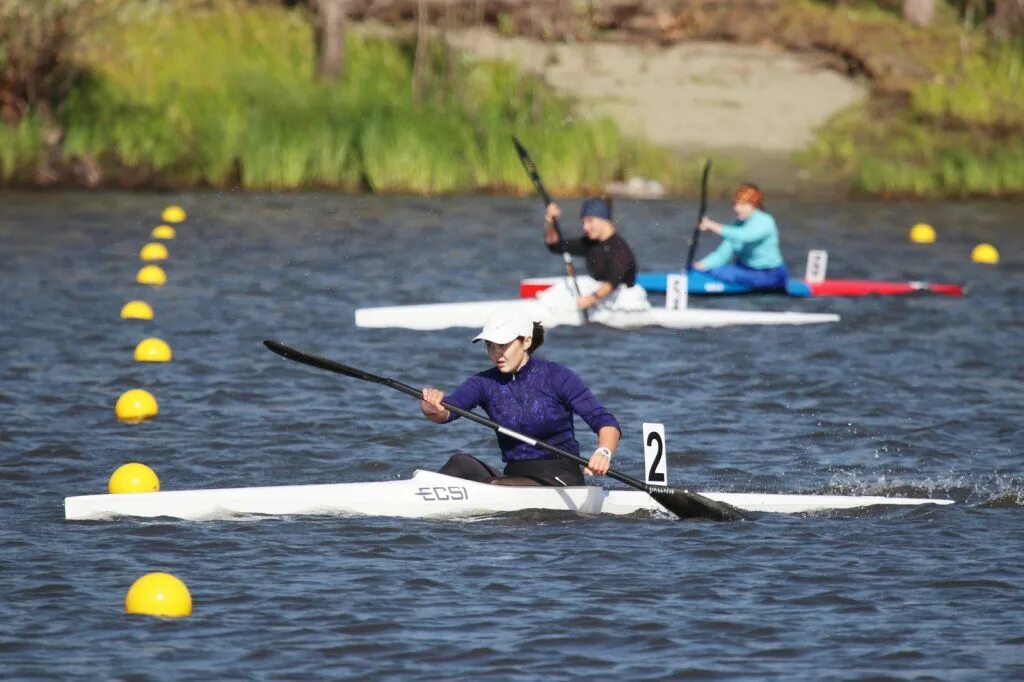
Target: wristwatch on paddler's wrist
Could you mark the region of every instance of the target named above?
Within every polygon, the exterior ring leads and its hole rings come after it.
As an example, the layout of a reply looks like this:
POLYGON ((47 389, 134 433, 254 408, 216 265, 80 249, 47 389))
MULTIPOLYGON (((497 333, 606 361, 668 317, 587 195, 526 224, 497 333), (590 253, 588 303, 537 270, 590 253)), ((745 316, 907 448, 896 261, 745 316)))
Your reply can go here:
POLYGON ((595 450, 594 454, 602 454, 606 456, 610 461, 612 457, 612 452, 606 447, 600 447, 595 450))

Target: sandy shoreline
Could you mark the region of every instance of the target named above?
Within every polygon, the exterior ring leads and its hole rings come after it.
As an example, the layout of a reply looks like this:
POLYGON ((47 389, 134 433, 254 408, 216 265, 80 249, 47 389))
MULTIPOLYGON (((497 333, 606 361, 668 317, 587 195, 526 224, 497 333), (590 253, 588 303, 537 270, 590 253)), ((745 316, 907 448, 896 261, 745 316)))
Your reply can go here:
POLYGON ((680 150, 750 149, 755 152, 794 152, 811 142, 813 130, 835 113, 865 98, 866 87, 818 64, 813 60, 770 47, 703 42, 686 43, 666 48, 615 43, 548 44, 517 38, 502 38, 484 29, 449 33, 448 42, 480 57, 507 60, 530 72, 541 75, 555 88, 580 99, 583 109, 613 116, 628 133, 642 135, 657 144, 680 150))
POLYGON ((506 38, 484 28, 447 32, 448 43, 478 57, 511 61, 525 70, 540 75, 557 90, 579 100, 580 114, 610 115, 624 131, 688 155, 715 154, 735 160, 745 174, 774 189, 795 191, 801 183, 810 181, 791 160, 792 155, 812 142, 814 130, 836 113, 865 99, 868 86, 822 66, 816 59, 767 46, 703 42, 684 43, 669 47, 615 43, 547 43, 520 38, 506 38))

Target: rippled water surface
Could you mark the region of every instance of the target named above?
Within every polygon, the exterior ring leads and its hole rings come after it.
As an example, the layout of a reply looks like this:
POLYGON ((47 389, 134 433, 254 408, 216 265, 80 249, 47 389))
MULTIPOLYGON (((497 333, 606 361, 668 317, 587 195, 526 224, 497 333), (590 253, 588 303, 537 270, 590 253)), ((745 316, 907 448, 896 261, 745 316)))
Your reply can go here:
MULTIPOLYGON (((455 679, 621 678, 632 679, 1020 679, 1024 674, 1024 534, 1022 516, 1024 336, 1021 205, 1005 203, 773 203, 791 267, 800 271, 807 248, 828 248, 832 276, 967 281, 968 298, 929 297, 795 300, 766 297, 693 302, 697 306, 839 312, 843 321, 826 326, 623 332, 599 328, 553 329, 542 355, 577 369, 625 426, 617 467, 640 477, 642 421, 666 424, 671 480, 696 489, 950 497, 954 507, 887 508, 804 516, 771 515, 734 524, 528 512, 465 522, 329 517, 171 521, 65 522, 63 497, 104 491, 111 472, 124 461, 143 461, 158 471, 164 489, 386 480, 437 467, 455 450, 496 458, 492 433, 468 422, 442 427, 421 420, 415 402, 400 393, 284 361, 261 347, 266 337, 410 383, 450 388, 488 363, 469 330, 424 333, 353 328, 353 310, 360 306, 515 297, 519 277, 559 274, 561 263, 541 246, 540 207, 532 200, 484 198, 417 199, 307 195, 148 195, 59 193, 0 195, 0 246, 3 349, 0 353, 0 674, 6 679, 455 679), (193 617, 174 621, 123 615, 124 594, 136 578, 154 569, 172 572, 187 583, 195 601, 193 617), (139 251, 168 203, 182 203, 191 216, 171 243, 167 285, 156 290, 134 283, 139 251), (117 423, 112 408, 120 393, 137 386, 150 390, 160 403, 158 418, 135 426, 117 423), (159 336, 174 348, 171 364, 135 364, 132 349, 145 336, 159 336), (152 322, 118 320, 119 307, 133 297, 146 299, 156 311, 152 322), (998 245, 1004 261, 994 268, 970 263, 969 251, 980 240, 998 245), (905 230, 922 219, 937 226, 940 241, 927 247, 909 244, 905 230)), ((644 270, 679 266, 695 203, 622 201, 616 212, 644 270)), ((729 207, 716 201, 711 214, 724 218, 729 207)))

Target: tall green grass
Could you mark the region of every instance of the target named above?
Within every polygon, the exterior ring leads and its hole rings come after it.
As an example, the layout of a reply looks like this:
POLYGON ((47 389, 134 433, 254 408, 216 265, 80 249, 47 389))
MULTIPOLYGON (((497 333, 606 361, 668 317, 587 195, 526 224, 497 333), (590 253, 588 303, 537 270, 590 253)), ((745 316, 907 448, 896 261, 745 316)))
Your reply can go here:
POLYGON ((933 78, 909 88, 909 105, 900 105, 882 98, 841 114, 823 128, 804 160, 837 170, 839 174, 852 179, 856 189, 867 194, 932 197, 1007 196, 1024 194, 1024 80, 1024 43, 993 44, 964 57, 953 51, 933 78))
POLYGON ((21 119, 16 126, 8 126, 0 124, 0 181, 8 182, 14 177, 16 172, 20 170, 27 175, 38 165, 42 153, 41 132, 41 125, 35 116, 28 116, 21 119))
MULTIPOLYGON (((267 189, 325 186, 386 192, 436 193, 486 189, 525 191, 532 189, 509 140, 515 133, 528 145, 552 190, 575 191, 603 186, 609 180, 637 174, 672 182, 680 175, 668 153, 623 136, 611 121, 574 119, 570 102, 553 94, 542 82, 502 63, 470 60, 435 42, 430 50, 424 97, 417 102, 412 95, 413 43, 348 33, 345 71, 341 82, 324 84, 315 80, 310 18, 300 11, 223 1, 192 5, 183 2, 163 10, 146 5, 144 14, 100 29, 79 55, 93 75, 78 86, 60 112, 66 131, 64 151, 69 157, 91 155, 107 170, 120 169, 124 179, 159 178, 162 182, 267 189)), ((0 170, 19 163, 20 151, 13 162, 3 160, 0 170)))
POLYGON ((855 51, 876 64, 872 95, 866 104, 841 113, 819 131, 815 141, 800 157, 803 162, 851 183, 855 190, 869 194, 937 197, 1018 195, 1024 193, 1024 95, 1024 44, 989 42, 979 29, 965 36, 961 16, 952 4, 939 3, 934 24, 927 30, 915 29, 901 20, 898 2, 887 3, 885 8, 869 2, 856 2, 837 9, 820 2, 812 13, 796 8, 795 19, 823 19, 819 33, 834 45, 856 45, 855 51), (962 54, 962 38, 967 37, 971 50, 962 54), (910 65, 909 69, 889 69, 889 63, 910 65))
POLYGON ((912 107, 920 115, 938 119, 948 119, 967 125, 1010 128, 1024 131, 1024 40, 999 44, 968 56, 948 59, 942 73, 931 82, 918 85, 912 92, 912 107))
POLYGON ((1024 146, 1018 137, 1009 137, 1009 143, 1001 136, 979 136, 972 128, 952 129, 926 124, 914 113, 879 113, 866 106, 848 111, 835 118, 819 136, 805 158, 809 161, 831 166, 841 175, 852 178, 856 189, 867 194, 887 196, 950 197, 984 196, 1007 196, 1024 194, 1024 146))
MULTIPOLYGON (((476 190, 533 191, 508 138, 515 133, 527 145, 552 193, 586 192, 634 175, 656 178, 672 189, 695 191, 700 163, 679 163, 663 150, 624 136, 610 119, 587 120, 574 115, 573 102, 555 95, 543 82, 506 63, 472 60, 432 40, 422 100, 412 98, 413 41, 348 34, 344 78, 334 85, 315 81, 310 17, 302 11, 231 0, 170 0, 132 4, 93 32, 76 57, 87 70, 57 112, 65 131, 62 149, 67 160, 87 155, 99 163, 108 183, 287 189, 316 187, 426 194, 476 190)), ((872 39, 922 45, 906 52, 934 71, 935 78, 916 84, 886 84, 878 90, 907 92, 909 101, 893 104, 882 97, 836 118, 821 133, 803 160, 832 170, 864 193, 888 195, 950 196, 1024 194, 1024 48, 1018 42, 959 55, 958 26, 951 11, 942 11, 934 35, 917 32, 900 23, 897 15, 861 2, 837 11, 819 2, 786 5, 794 15, 823 25, 836 45, 872 39)), ((0 183, 30 177, 41 161, 40 123, 30 115, 13 128, 0 125, 0 183)), ((726 159, 716 159, 716 177, 725 178, 726 159)))

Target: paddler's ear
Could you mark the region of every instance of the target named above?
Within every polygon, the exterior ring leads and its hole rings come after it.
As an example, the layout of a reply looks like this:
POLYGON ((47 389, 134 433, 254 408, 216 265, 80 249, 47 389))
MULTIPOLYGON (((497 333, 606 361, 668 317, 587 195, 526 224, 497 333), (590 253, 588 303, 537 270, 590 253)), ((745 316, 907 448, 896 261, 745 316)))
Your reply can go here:
POLYGON ((527 336, 523 338, 524 351, 529 351, 533 344, 533 336, 527 336))

